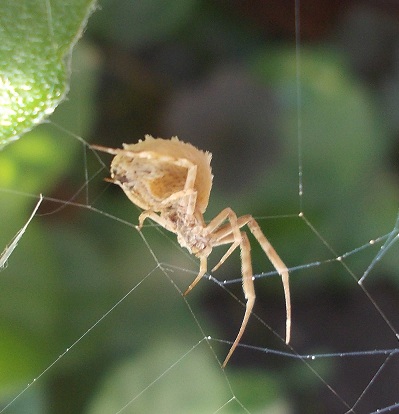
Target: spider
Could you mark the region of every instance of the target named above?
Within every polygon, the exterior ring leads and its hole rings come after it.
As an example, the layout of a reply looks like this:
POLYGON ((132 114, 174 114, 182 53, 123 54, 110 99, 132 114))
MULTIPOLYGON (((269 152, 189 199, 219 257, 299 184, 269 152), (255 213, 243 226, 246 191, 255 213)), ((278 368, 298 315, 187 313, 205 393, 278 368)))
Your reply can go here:
POLYGON ((182 142, 176 136, 169 139, 155 138, 147 134, 144 139, 135 144, 123 144, 123 150, 94 145, 90 148, 115 155, 110 166, 111 177, 105 180, 120 186, 130 200, 144 211, 139 216, 139 230, 143 225, 144 221, 148 218, 176 235, 179 244, 200 259, 199 273, 183 294, 187 295, 207 272, 207 260, 214 246, 231 245, 213 269, 212 272, 216 271, 236 249, 240 246, 243 290, 246 300, 245 313, 238 333, 222 365, 224 368, 238 345, 245 330, 255 302, 255 293, 249 241, 246 232, 240 230, 244 225, 248 227, 277 271, 281 275, 284 289, 286 308, 286 344, 290 342, 291 320, 291 308, 288 271, 285 265, 263 233, 255 219, 250 214, 238 217, 230 207, 225 208, 206 225, 203 216, 208 204, 213 179, 210 163, 212 154, 200 150, 188 143, 182 142))

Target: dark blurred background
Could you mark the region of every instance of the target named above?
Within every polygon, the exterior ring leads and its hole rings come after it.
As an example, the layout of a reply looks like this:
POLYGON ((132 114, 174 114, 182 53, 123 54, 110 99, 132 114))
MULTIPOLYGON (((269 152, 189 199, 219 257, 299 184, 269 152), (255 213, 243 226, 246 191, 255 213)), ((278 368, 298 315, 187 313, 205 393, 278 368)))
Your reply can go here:
MULTIPOLYGON (((292 350, 302 355, 390 349, 397 346, 399 284, 398 248, 395 244, 373 268, 365 283, 369 297, 357 283, 377 254, 382 243, 358 249, 370 240, 391 232, 397 216, 399 104, 399 3, 395 1, 301 0, 299 19, 295 19, 295 1, 103 0, 74 52, 70 94, 47 123, 12 145, 5 155, 25 177, 0 194, 7 215, 0 246, 5 246, 27 218, 36 201, 27 195, 43 193, 47 197, 0 277, 0 396, 3 407, 44 369, 50 368, 4 412, 11 413, 115 413, 134 398, 124 413, 211 413, 232 399, 219 413, 342 413, 368 413, 394 404, 399 395, 397 354, 303 360, 241 347, 237 349, 223 374, 205 340, 181 360, 182 356, 206 336, 233 341, 245 309, 217 284, 204 279, 187 298, 192 314, 176 288, 184 291, 198 270, 198 262, 177 246, 175 236, 148 224, 143 231, 144 240, 134 228, 140 212, 119 189, 102 181, 109 173, 80 140, 112 147, 135 142, 146 134, 167 138, 174 135, 213 153, 214 184, 205 220, 229 205, 238 215, 252 213, 288 267, 301 269, 290 272, 293 313, 292 350), (134 287, 130 295, 85 336, 80 337, 134 287), (298 194, 299 169, 303 169, 303 195, 298 194), (376 309, 377 304, 392 325, 393 331, 376 309), (341 263, 334 259, 358 248, 341 263), (66 205, 65 199, 84 206, 66 205), (57 360, 74 343, 73 349, 57 360)), ((261 320, 251 317, 242 344, 292 352, 269 328, 284 336, 285 306, 281 282, 277 276, 256 279, 256 313, 261 320)), ((213 275, 220 280, 241 278, 238 253, 213 275)), ((260 273, 274 270, 255 241, 251 239, 254 271, 260 273)), ((230 344, 209 341, 218 358, 223 361, 230 344)), ((228 289, 242 300, 241 283, 229 284, 228 289)), ((224 252, 215 248, 209 267, 216 263, 224 252)), ((101 160, 108 166, 111 158, 101 153, 101 160)))

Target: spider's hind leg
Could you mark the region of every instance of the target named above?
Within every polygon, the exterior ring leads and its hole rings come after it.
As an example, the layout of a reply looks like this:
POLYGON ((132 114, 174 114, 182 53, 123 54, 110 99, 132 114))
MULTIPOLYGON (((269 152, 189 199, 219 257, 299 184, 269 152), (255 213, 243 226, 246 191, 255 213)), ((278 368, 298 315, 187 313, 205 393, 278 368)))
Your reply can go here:
POLYGON ((235 350, 243 335, 245 331, 248 321, 253 309, 256 297, 255 292, 253 280, 253 275, 250 250, 251 250, 249 241, 246 232, 241 232, 242 240, 240 244, 241 252, 242 274, 242 282, 244 295, 247 301, 246 304, 245 313, 241 325, 240 329, 222 365, 222 368, 225 368, 231 356, 235 350))
POLYGON ((261 246, 270 261, 282 279, 286 308, 286 337, 285 341, 287 345, 290 342, 291 330, 291 304, 289 280, 289 276, 288 269, 264 234, 255 219, 252 216, 248 215, 239 218, 238 221, 240 227, 247 224, 249 229, 261 246))

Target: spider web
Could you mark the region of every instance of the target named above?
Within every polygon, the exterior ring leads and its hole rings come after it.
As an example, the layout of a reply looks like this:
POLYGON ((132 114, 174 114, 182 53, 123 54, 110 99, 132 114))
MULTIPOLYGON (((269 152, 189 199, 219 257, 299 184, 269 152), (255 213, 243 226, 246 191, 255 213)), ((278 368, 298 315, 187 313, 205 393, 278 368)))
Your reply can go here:
MULTIPOLYGON (((119 191, 101 181, 107 175, 109 159, 89 151, 88 133, 75 133, 70 123, 65 127, 56 119, 46 126, 58 135, 60 149, 73 143, 81 148, 80 171, 68 173, 60 195, 44 188, 43 206, 29 224, 2 273, 4 330, 20 340, 11 353, 5 342, 1 346, 9 351, 4 369, 17 372, 4 387, 1 412, 60 412, 55 401, 64 401, 66 412, 109 413, 151 412, 208 412, 212 413, 307 412, 360 413, 394 412, 399 406, 397 380, 397 272, 391 273, 396 264, 399 219, 384 194, 378 192, 372 201, 367 198, 368 185, 360 188, 358 197, 375 204, 376 213, 362 218, 363 210, 354 215, 349 213, 352 187, 345 188, 332 176, 330 186, 320 195, 319 176, 338 165, 347 183, 354 179, 343 171, 357 161, 346 154, 345 140, 329 141, 329 124, 315 142, 308 134, 307 101, 313 99, 307 86, 308 67, 307 50, 303 48, 297 2, 296 18, 295 83, 284 86, 296 97, 294 133, 288 143, 291 154, 283 168, 287 173, 284 182, 273 168, 247 188, 237 185, 237 191, 244 200, 236 214, 252 213, 289 268, 293 309, 292 344, 284 345, 285 313, 281 281, 251 238, 257 300, 246 334, 225 371, 220 366, 241 323, 245 305, 242 297, 239 256, 232 258, 214 274, 209 274, 187 298, 182 294, 198 270, 197 260, 180 247, 173 236, 149 222, 140 233, 135 226, 139 212, 119 191), (258 191, 274 205, 269 216, 253 210, 256 185, 266 180, 265 191, 258 191), (317 146, 326 146, 326 157, 315 161, 312 157, 317 146), (388 224, 380 218, 385 208, 392 213, 388 224), (287 199, 274 202, 273 191, 281 196, 280 186, 287 199), (333 219, 325 220, 320 212, 324 207, 333 219), (354 228, 366 224, 366 229, 353 236, 354 228), (336 227, 344 227, 344 233, 336 233, 336 227), (336 154, 342 155, 336 165, 336 154), (46 230, 38 234, 38 226, 46 230), (335 202, 341 196, 344 203, 335 202)), ((213 150, 215 183, 206 219, 213 217, 219 207, 232 206, 237 197, 216 195, 217 159, 224 159, 226 149, 213 150)), ((24 190, 20 188, 1 189, 2 197, 10 199, 10 205, 20 199, 31 200, 32 209, 40 196, 24 190)), ((25 219, 12 230, 7 225, 7 243, 30 216, 26 213, 25 219)), ((216 248, 209 267, 222 255, 216 248)), ((62 105, 74 105, 72 89, 70 100, 62 105)), ((362 151, 358 139, 354 151, 362 151)), ((261 158, 269 160, 266 150, 261 158)), ((361 179, 373 180, 371 175, 361 179)))

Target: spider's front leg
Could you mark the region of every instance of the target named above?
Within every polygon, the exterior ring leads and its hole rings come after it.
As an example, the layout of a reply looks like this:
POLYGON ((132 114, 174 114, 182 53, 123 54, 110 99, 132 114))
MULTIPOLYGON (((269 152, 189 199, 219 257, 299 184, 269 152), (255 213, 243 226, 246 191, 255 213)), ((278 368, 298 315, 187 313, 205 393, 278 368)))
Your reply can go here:
POLYGON ((147 218, 151 219, 153 221, 169 231, 174 232, 176 232, 171 228, 170 224, 171 223, 153 211, 149 210, 146 210, 141 213, 138 220, 139 222, 138 229, 141 230, 143 226, 144 222, 147 218))

